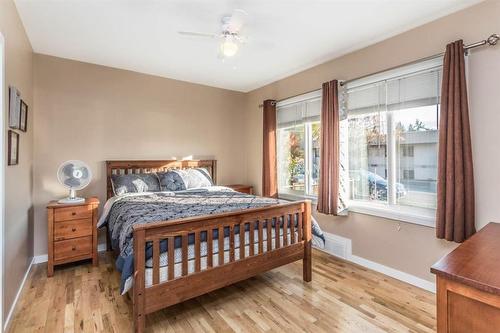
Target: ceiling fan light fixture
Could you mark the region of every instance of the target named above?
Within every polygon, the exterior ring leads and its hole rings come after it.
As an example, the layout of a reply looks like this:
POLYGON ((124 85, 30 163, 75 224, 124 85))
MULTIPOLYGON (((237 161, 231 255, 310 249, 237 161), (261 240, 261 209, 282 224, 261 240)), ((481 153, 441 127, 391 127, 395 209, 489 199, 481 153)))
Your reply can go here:
POLYGON ((192 32, 188 31, 178 31, 179 34, 184 36, 203 37, 215 39, 218 41, 218 58, 222 60, 235 56, 238 53, 240 44, 244 43, 248 40, 240 35, 240 31, 244 25, 245 20, 247 16, 247 12, 241 9, 234 9, 231 15, 226 15, 221 18, 221 28, 219 33, 192 32))
POLYGON ((221 53, 226 57, 231 57, 235 55, 237 53, 238 49, 238 45, 235 41, 230 38, 225 38, 221 45, 220 50, 221 48, 221 53))

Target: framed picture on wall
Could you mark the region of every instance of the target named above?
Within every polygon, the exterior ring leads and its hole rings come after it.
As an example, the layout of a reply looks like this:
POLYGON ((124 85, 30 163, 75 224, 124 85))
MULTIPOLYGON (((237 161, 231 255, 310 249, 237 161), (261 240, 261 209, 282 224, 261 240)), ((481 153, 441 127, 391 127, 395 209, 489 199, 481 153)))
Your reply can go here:
POLYGON ((15 129, 19 129, 20 123, 21 96, 20 92, 15 87, 11 86, 9 88, 9 127, 15 129))
POLYGON ((27 132, 28 112, 28 105, 22 100, 21 99, 20 110, 20 120, 19 129, 24 132, 27 132))
POLYGON ((19 134, 9 129, 8 134, 8 165, 17 165, 19 162, 19 134))

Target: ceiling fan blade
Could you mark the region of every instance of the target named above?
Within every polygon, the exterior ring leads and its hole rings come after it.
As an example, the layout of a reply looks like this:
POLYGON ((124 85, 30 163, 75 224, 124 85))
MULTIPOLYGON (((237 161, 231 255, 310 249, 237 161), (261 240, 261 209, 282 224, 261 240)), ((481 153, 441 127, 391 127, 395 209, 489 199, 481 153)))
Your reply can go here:
POLYGON ((237 41, 241 44, 247 44, 249 42, 249 38, 247 36, 237 35, 233 37, 237 40, 235 41, 237 41))
POLYGON ((240 31, 244 24, 248 16, 247 12, 241 9, 235 9, 232 14, 227 27, 228 30, 233 33, 237 33, 240 31))
POLYGON ((201 37, 211 38, 215 38, 219 37, 219 35, 210 33, 189 32, 187 32, 189 31, 178 31, 178 34, 186 36, 201 37))

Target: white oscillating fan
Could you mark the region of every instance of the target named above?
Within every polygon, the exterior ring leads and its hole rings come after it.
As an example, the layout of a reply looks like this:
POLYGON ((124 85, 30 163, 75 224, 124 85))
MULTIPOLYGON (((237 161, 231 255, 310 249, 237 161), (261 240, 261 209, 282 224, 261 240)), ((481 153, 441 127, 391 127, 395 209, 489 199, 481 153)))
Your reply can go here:
POLYGON ((86 200, 83 198, 76 197, 76 190, 80 190, 86 187, 90 183, 92 176, 91 170, 84 162, 77 160, 70 160, 61 164, 59 168, 57 173, 57 177, 60 183, 65 187, 69 188, 69 196, 65 198, 58 201, 59 203, 68 204, 82 203, 86 200))

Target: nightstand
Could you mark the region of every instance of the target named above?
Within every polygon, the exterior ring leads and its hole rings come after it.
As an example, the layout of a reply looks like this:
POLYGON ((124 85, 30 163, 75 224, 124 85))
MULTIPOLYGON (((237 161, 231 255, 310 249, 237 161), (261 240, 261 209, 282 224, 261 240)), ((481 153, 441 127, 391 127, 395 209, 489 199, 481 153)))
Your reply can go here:
POLYGON ((93 266, 98 264, 97 249, 97 224, 99 199, 93 197, 85 200, 85 202, 77 204, 61 204, 56 201, 52 201, 47 205, 48 221, 48 269, 47 273, 48 277, 53 276, 54 270, 54 265, 64 264, 85 259, 92 259, 93 266))
POLYGON ((253 186, 240 184, 233 184, 229 185, 225 185, 223 186, 228 187, 238 192, 244 193, 247 194, 253 194, 253 186))

